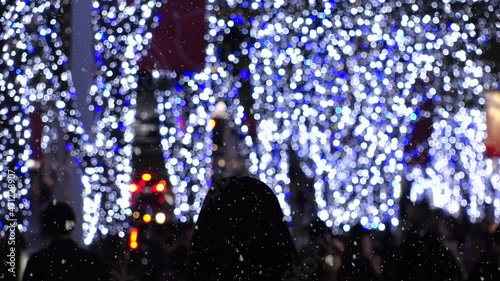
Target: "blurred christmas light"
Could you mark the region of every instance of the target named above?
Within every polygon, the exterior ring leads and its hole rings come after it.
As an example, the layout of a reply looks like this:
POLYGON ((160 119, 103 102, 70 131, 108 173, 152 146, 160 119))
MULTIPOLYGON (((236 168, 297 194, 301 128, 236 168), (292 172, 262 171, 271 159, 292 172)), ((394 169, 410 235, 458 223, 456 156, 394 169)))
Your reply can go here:
POLYGON ((169 178, 175 198, 175 206, 174 213, 181 221, 196 220, 197 214, 201 208, 201 204, 211 183, 211 136, 209 124, 211 117, 209 111, 214 108, 215 98, 210 89, 204 87, 204 81, 208 81, 205 73, 195 74, 177 75, 173 73, 162 73, 158 79, 172 79, 175 83, 174 89, 166 91, 157 90, 155 94, 158 102, 157 112, 159 113, 161 142, 164 152, 166 169, 169 174, 169 178))
MULTIPOLYGON (((29 16, 30 12, 24 1, 15 1, 9 5, 2 3, 2 12, 0 20, 2 27, 0 34, 0 43, 2 50, 0 61, 0 109, 1 136, 0 141, 0 179, 1 191, 0 196, 1 218, 3 222, 7 219, 16 221, 21 230, 25 230, 28 223, 26 217, 30 215, 28 193, 30 186, 30 181, 26 174, 28 170, 27 163, 31 153, 28 140, 31 134, 29 127, 29 114, 35 110, 29 100, 30 91, 37 87, 27 77, 38 73, 38 69, 31 69, 27 63, 27 59, 31 57, 32 49, 29 30, 30 20, 26 19, 22 21, 19 19, 29 16)), ((9 223, 3 223, 0 235, 5 235, 4 229, 9 223)))
POLYGON ((98 69, 95 84, 91 87, 90 96, 90 110, 95 112, 95 128, 96 134, 95 145, 92 150, 97 151, 104 163, 94 167, 87 167, 82 181, 87 183, 84 194, 84 239, 86 244, 90 244, 97 234, 118 234, 123 238, 124 232, 128 227, 127 217, 131 215, 129 186, 130 182, 132 152, 133 130, 131 125, 135 119, 136 96, 138 63, 152 37, 151 31, 157 24, 156 10, 162 6, 162 1, 147 0, 133 1, 130 5, 125 1, 96 0, 92 2, 93 12, 94 47, 98 69))
MULTIPOLYGON (((209 27, 206 70, 195 79, 178 76, 181 85, 190 84, 190 91, 202 92, 208 100, 227 100, 229 117, 242 136, 241 154, 247 158, 249 171, 274 188, 286 213, 290 213, 284 196, 288 191, 288 153, 290 149, 297 151, 302 162, 301 167, 308 176, 316 180, 315 191, 318 214, 330 227, 361 222, 366 228, 385 229, 385 221, 397 226, 398 205, 403 177, 409 176, 414 182, 412 199, 417 200, 427 197, 435 207, 441 207, 455 215, 459 206, 466 205, 469 218, 473 221, 484 215, 481 205, 492 200, 498 205, 498 187, 490 171, 491 161, 483 159, 484 119, 479 112, 483 90, 498 87, 498 75, 491 73, 492 65, 484 60, 483 53, 488 42, 498 36, 498 1, 432 1, 424 5, 419 1, 342 1, 334 3, 328 1, 290 2, 244 1, 209 1, 207 5, 209 27), (253 110, 259 123, 257 143, 248 135, 240 91, 249 84, 255 102, 253 110), (435 130, 428 144, 421 144, 408 153, 405 149, 414 133, 413 123, 424 117, 434 119, 435 130), (407 162, 424 150, 430 146, 431 161, 428 166, 408 167, 407 162), (471 165, 463 164, 458 171, 446 153, 461 154, 460 161, 468 161, 471 165), (448 131, 458 135, 454 138, 438 139, 443 142, 439 147, 433 139, 448 131), (420 111, 420 106, 431 100, 436 103, 435 112, 420 111), (449 145, 457 145, 457 152, 449 151, 449 145), (444 203, 442 197, 450 195, 450 202, 444 203), (486 171, 478 172, 479 167, 486 167, 486 171), (447 153, 437 152, 443 146, 447 153)), ((160 109, 166 112, 184 100, 182 86, 167 94, 170 101, 160 109)), ((163 129, 166 149, 172 149, 172 144, 181 142, 181 135, 175 135, 175 123, 163 129)), ((207 104, 203 111, 207 119, 212 105, 207 104)), ((183 200, 185 210, 191 203, 183 200)), ((169 120, 164 114, 161 120, 169 120)))
MULTIPOLYGON (((207 58, 208 66, 205 73, 209 73, 208 69, 212 69, 211 81, 209 85, 213 92, 218 94, 220 99, 225 99, 228 106, 228 114, 229 126, 235 129, 239 134, 240 138, 237 143, 239 155, 245 160, 248 172, 267 184, 273 189, 284 212, 285 218, 288 222, 291 218, 291 211, 286 196, 289 192, 290 179, 288 173, 288 150, 277 149, 276 142, 280 143, 283 148, 288 144, 280 142, 288 136, 274 134, 277 124, 272 121, 260 123, 257 129, 259 133, 259 140, 255 141, 249 132, 250 123, 248 123, 249 113, 245 111, 244 103, 246 98, 244 91, 253 91, 252 78, 249 70, 255 38, 251 36, 252 21, 257 21, 261 18, 260 13, 264 11, 258 8, 264 3, 248 1, 209 1, 207 6, 209 27, 209 47, 207 51, 207 58)), ((271 6, 267 2, 266 7, 271 6)), ((264 13, 270 13, 267 9, 264 13)))
POLYGON ((245 67, 248 62, 248 51, 251 45, 248 34, 250 26, 248 9, 243 8, 241 1, 234 2, 216 1, 210 0, 207 4, 207 17, 209 28, 207 39, 208 45, 206 52, 206 66, 203 72, 196 74, 187 73, 182 75, 166 73, 167 79, 175 80, 175 88, 169 91, 157 91, 158 109, 160 116, 162 143, 165 154, 167 171, 171 174, 170 178, 176 198, 175 214, 183 220, 191 218, 195 220, 207 190, 211 185, 211 179, 213 174, 212 149, 211 130, 214 124, 211 119, 216 112, 216 103, 223 100, 227 106, 229 126, 238 130, 241 138, 236 149, 246 161, 251 172, 274 188, 288 220, 290 216, 290 210, 285 199, 285 192, 288 187, 289 179, 285 172, 288 167, 283 167, 278 177, 268 176, 276 163, 276 159, 267 159, 265 164, 259 166, 257 147, 247 133, 246 116, 241 100, 240 92, 249 89, 250 78, 245 67))
MULTIPOLYGON (((65 138, 77 142, 82 142, 87 139, 78 120, 78 113, 72 109, 71 99, 74 95, 71 82, 71 76, 67 68, 67 58, 62 50, 63 46, 60 36, 61 27, 58 21, 62 8, 60 3, 53 3, 49 1, 39 1, 29 2, 15 1, 3 9, 2 21, 5 32, 2 36, 3 55, 0 64, 3 70, 7 70, 8 75, 4 72, 5 77, 2 91, 8 91, 15 96, 13 101, 3 100, 10 104, 11 110, 17 117, 11 118, 5 115, 12 122, 16 122, 16 130, 25 131, 22 135, 5 132, 1 135, 14 144, 14 139, 18 139, 20 143, 25 143, 30 136, 28 127, 30 122, 26 117, 35 110, 44 112, 41 120, 43 124, 43 132, 40 146, 46 151, 50 149, 49 144, 57 136, 55 127, 50 129, 47 125, 60 123, 66 133, 65 138)), ((23 163, 29 156, 31 150, 13 152, 21 147, 8 144, 6 152, 18 154, 23 159, 16 164, 16 175, 19 179, 19 184, 16 197, 24 204, 19 204, 23 218, 23 225, 27 223, 26 216, 30 214, 29 207, 29 201, 25 198, 28 193, 29 181, 28 169, 23 163)), ((13 161, 10 157, 2 157, 2 160, 13 161)), ((7 108, 3 112, 8 113, 7 108)), ((29 149, 25 145, 23 149, 29 149)))
POLYGON ((427 167, 418 167, 412 170, 409 179, 415 181, 410 196, 413 201, 429 198, 432 206, 443 209, 455 216, 459 216, 463 209, 472 222, 477 222, 485 216, 485 205, 494 205, 494 215, 498 222, 500 211, 500 180, 498 171, 494 171, 494 162, 499 160, 485 158, 486 119, 485 113, 479 109, 460 109, 451 119, 449 113, 441 107, 437 112, 438 116, 433 126, 434 131, 429 141, 431 164, 427 167))
MULTIPOLYGON (((359 221, 367 228, 380 228, 381 222, 397 215, 397 201, 399 197, 401 177, 407 173, 404 151, 405 146, 413 132, 411 124, 417 119, 419 105, 429 99, 437 100, 438 108, 451 112, 447 116, 437 115, 435 123, 456 120, 445 127, 456 134, 461 125, 473 123, 473 133, 464 134, 462 138, 439 139, 448 150, 452 142, 459 142, 461 161, 473 161, 469 168, 461 168, 459 175, 466 174, 471 180, 465 188, 470 194, 471 204, 467 205, 469 217, 474 221, 482 214, 478 206, 492 190, 485 185, 489 176, 486 172, 476 173, 480 167, 487 167, 482 159, 484 134, 480 117, 466 119, 462 107, 471 106, 480 107, 479 101, 484 88, 498 87, 498 77, 490 73, 490 67, 481 57, 483 44, 498 32, 498 1, 459 1, 437 1, 424 5, 416 0, 403 1, 360 1, 322 2, 284 5, 277 2, 273 5, 263 4, 268 13, 253 21, 251 36, 258 40, 250 52, 252 60, 251 69, 254 88, 255 110, 260 116, 261 129, 259 139, 272 142, 263 155, 280 155, 274 150, 285 152, 290 144, 308 166, 305 172, 316 180, 315 189, 319 216, 330 225, 352 224, 359 221), (421 93, 417 87, 422 83, 426 91, 421 93)), ((462 200, 456 191, 463 182, 449 177, 456 172, 453 163, 443 155, 434 152, 430 170, 440 165, 439 173, 420 174, 419 182, 428 177, 433 184, 426 183, 425 190, 435 190, 427 194, 435 204, 454 214, 462 200), (439 177, 448 184, 438 186, 439 177), (449 199, 453 199, 445 204, 440 198, 449 199)))
MULTIPOLYGON (((43 123, 51 125, 58 121, 65 134, 64 139, 69 142, 67 148, 85 172, 82 181, 84 185, 84 227, 85 243, 89 244, 99 234, 118 234, 122 236, 127 225, 126 218, 130 214, 128 185, 131 171, 130 165, 132 134, 131 125, 134 116, 135 96, 132 90, 136 87, 137 62, 151 37, 150 30, 157 20, 152 14, 161 5, 162 1, 135 1, 131 7, 123 1, 94 1, 92 5, 94 9, 95 47, 99 69, 97 73, 96 84, 91 90, 91 110, 96 113, 95 125, 96 142, 91 144, 73 102, 75 94, 68 68, 66 55, 62 50, 62 41, 58 34, 61 28, 58 17, 61 7, 59 2, 43 1, 24 2, 16 1, 4 8, 2 16, 3 29, 2 38, 4 54, 0 60, 3 91, 9 91, 13 100, 2 98, 2 107, 6 118, 12 110, 13 130, 3 133, 2 144, 8 147, 2 156, 2 164, 19 172, 19 199, 25 198, 29 182, 25 174, 27 170, 24 164, 30 154, 25 140, 29 137, 27 116, 36 107, 44 111, 43 123), (17 139, 19 144, 17 148, 7 142, 17 139), (36 28, 31 30, 28 25, 36 28)), ((46 148, 52 134, 45 125, 41 146, 46 148)), ((24 215, 28 213, 29 203, 26 199, 20 207, 24 215)))

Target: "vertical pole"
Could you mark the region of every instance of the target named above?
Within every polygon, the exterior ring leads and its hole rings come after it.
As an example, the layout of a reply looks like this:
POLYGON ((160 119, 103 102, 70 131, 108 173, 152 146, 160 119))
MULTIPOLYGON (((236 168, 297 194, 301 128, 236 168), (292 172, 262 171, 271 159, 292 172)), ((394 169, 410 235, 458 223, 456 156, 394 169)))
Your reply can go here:
MULTIPOLYGON (((88 109, 86 101, 91 86, 93 82, 93 78, 92 74, 94 69, 93 42, 91 18, 91 1, 85 0, 74 0, 72 4, 72 26, 70 62, 73 80, 77 95, 76 98, 76 107, 81 113, 81 120, 86 131, 92 139, 91 129, 93 122, 93 115, 88 109)), ((82 195, 83 189, 83 185, 81 181, 81 174, 78 167, 74 165, 68 165, 72 171, 69 171, 67 179, 65 179, 66 187, 66 200, 73 206, 77 220, 74 237, 78 243, 83 245, 83 232, 82 228, 83 218, 83 200, 82 195)), ((68 161, 75 161, 71 159, 68 161)))

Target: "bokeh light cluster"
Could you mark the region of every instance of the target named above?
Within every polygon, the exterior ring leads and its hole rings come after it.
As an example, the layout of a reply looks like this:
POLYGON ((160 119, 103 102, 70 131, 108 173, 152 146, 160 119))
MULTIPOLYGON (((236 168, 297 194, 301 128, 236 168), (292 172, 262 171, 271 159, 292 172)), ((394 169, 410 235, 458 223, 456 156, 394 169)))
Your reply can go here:
MULTIPOLYGON (((2 54, 0 58, 0 106, 0 126, 1 130, 0 145, 1 152, 0 157, 0 182, 1 187, 0 202, 2 221, 6 225, 5 219, 16 219, 21 229, 27 226, 27 220, 22 218, 29 215, 29 202, 27 196, 31 181, 25 175, 28 169, 26 164, 31 154, 28 141, 31 134, 29 127, 29 114, 34 110, 29 101, 29 92, 35 87, 27 77, 37 74, 39 70, 30 68, 26 64, 31 56, 33 47, 31 45, 30 35, 28 31, 31 19, 26 18, 29 14, 29 10, 24 1, 15 1, 10 6, 2 2, 2 12, 0 19, 2 26, 0 33, 0 42, 2 54), (8 179, 15 180, 10 185, 8 179), (12 173, 14 178, 8 176, 12 173)), ((4 235, 4 226, 1 231, 4 235)))
POLYGON ((463 210, 472 222, 478 222, 486 215, 486 205, 494 206, 494 215, 497 222, 500 218, 500 179, 499 170, 495 171, 493 162, 499 159, 485 159, 486 113, 480 109, 470 109, 462 108, 452 116, 444 108, 439 108, 433 126, 434 131, 429 140, 431 160, 429 166, 412 168, 409 180, 414 181, 410 195, 411 201, 417 201, 427 198, 430 202, 431 206, 444 209, 454 216, 459 216, 463 210))
MULTIPOLYGON (((210 68, 214 72, 210 86, 213 92, 223 96, 228 106, 228 114, 229 126, 233 127, 239 133, 238 150, 241 157, 246 160, 246 165, 249 173, 270 186, 275 193, 282 208, 287 221, 291 220, 291 211, 287 198, 290 194, 289 159, 289 153, 286 140, 288 136, 278 133, 280 124, 274 120, 259 121, 260 113, 258 105, 262 100, 256 99, 254 108, 247 109, 248 103, 247 99, 252 99, 251 93, 255 91, 253 83, 255 77, 251 75, 252 53, 256 39, 251 33, 252 23, 261 20, 261 13, 267 14, 267 10, 262 10, 258 2, 242 1, 208 1, 209 44, 207 58, 210 68), (248 122, 250 113, 257 121, 257 137, 252 135, 252 124, 248 122)), ((271 95, 278 95, 274 91, 271 95)))
MULTIPOLYGON (((4 105, 4 117, 18 132, 9 129, 6 122, 2 124, 2 142, 5 146, 2 160, 5 166, 16 172, 18 197, 24 226, 27 226, 27 216, 30 215, 28 196, 30 179, 28 172, 27 162, 32 151, 28 147, 27 142, 31 135, 29 127, 29 115, 35 111, 42 113, 43 133, 41 144, 42 149, 47 149, 50 142, 54 142, 58 131, 48 125, 60 124, 65 135, 64 139, 77 145, 76 150, 80 149, 84 140, 88 139, 84 132, 78 113, 74 108, 72 101, 75 94, 67 64, 68 60, 63 51, 63 44, 60 37, 61 29, 59 21, 62 5, 48 1, 35 1, 27 3, 23 1, 15 1, 10 5, 6 5, 2 18, 3 25, 2 44, 4 54, 0 63, 3 73, 4 90, 10 94, 1 97, 4 105), (18 155, 17 164, 13 155, 18 155)), ((84 155, 87 162, 92 156, 84 155)), ((6 195, 3 188, 2 196, 6 195)))
MULTIPOLYGON (((176 205, 175 214, 183 220, 196 218, 207 190, 212 184, 213 176, 217 180, 221 175, 217 174, 212 157, 212 133, 209 120, 213 117, 216 103, 222 101, 227 105, 227 117, 228 125, 239 133, 239 138, 235 149, 246 162, 249 172, 268 184, 276 193, 287 219, 290 220, 290 209, 285 198, 285 193, 288 189, 289 180, 286 167, 280 168, 282 157, 289 157, 285 152, 278 157, 266 155, 262 160, 258 154, 260 146, 269 146, 268 142, 255 141, 249 134, 248 114, 243 106, 242 93, 251 89, 248 67, 248 51, 252 45, 249 31, 251 26, 250 21, 258 12, 254 9, 248 9, 233 1, 219 1, 209 0, 207 4, 207 17, 208 27, 205 69, 200 74, 186 73, 179 75, 171 73, 163 74, 159 72, 155 75, 162 80, 165 75, 175 82, 175 87, 168 91, 157 91, 161 126, 162 146, 165 152, 166 166, 176 196, 176 205), (280 170, 276 178, 275 164, 280 170)), ((232 163, 226 162, 223 168, 225 174, 230 173, 232 163)))
POLYGON ((241 157, 246 160, 247 171, 267 184, 273 189, 283 210, 286 221, 291 219, 290 207, 286 198, 289 194, 288 151, 277 150, 277 145, 268 139, 270 138, 280 143, 286 137, 272 134, 277 128, 275 123, 260 123, 258 140, 250 134, 251 124, 247 122, 250 113, 245 107, 245 99, 251 98, 251 93, 245 93, 253 91, 252 78, 249 68, 251 55, 255 39, 250 35, 251 22, 259 18, 260 10, 254 5, 246 5, 250 2, 234 1, 208 1, 209 46, 207 52, 208 69, 212 71, 211 80, 209 85, 213 92, 219 95, 218 99, 224 100, 228 106, 228 116, 229 126, 237 130, 240 136, 237 142, 237 149, 241 157))
POLYGON ((251 35, 257 39, 250 67, 253 78, 256 112, 261 112, 260 122, 274 123, 276 130, 268 129, 267 135, 278 136, 272 142, 281 146, 281 151, 286 151, 289 145, 298 152, 308 175, 316 179, 315 188, 319 216, 330 226, 342 226, 348 231, 348 224, 360 221, 365 227, 383 229, 389 220, 396 226, 397 202, 401 193, 401 181, 408 173, 405 154, 405 147, 413 133, 412 122, 419 119, 419 106, 431 98, 437 103, 437 110, 446 111, 447 115, 435 113, 434 121, 445 126, 437 127, 433 137, 447 130, 459 135, 454 138, 439 138, 432 142, 430 170, 440 166, 437 173, 412 174, 419 182, 428 177, 433 184, 427 183, 426 189, 436 189, 428 194, 435 205, 455 214, 457 201, 467 200, 468 215, 474 221, 481 213, 476 206, 490 200, 491 188, 485 185, 491 175, 487 170, 477 173, 486 164, 482 158, 484 151, 484 114, 466 115, 464 107, 480 107, 483 89, 498 87, 498 77, 490 73, 491 67, 482 60, 482 51, 487 42, 496 36, 499 1, 409 1, 347 1, 297 5, 261 3, 270 13, 254 21, 251 35), (457 152, 464 167, 456 167, 450 157, 452 150, 443 155, 441 146, 448 148, 458 142, 457 152), (457 196, 446 198, 452 202, 444 204, 437 191, 441 188, 457 196), (466 199, 455 194, 458 187, 468 191, 466 199), (457 173, 466 175, 467 181, 454 181, 457 173))
POLYGON ((162 1, 145 0, 141 1, 133 1, 130 5, 125 1, 92 1, 93 15, 92 19, 95 42, 94 46, 97 69, 95 82, 90 91, 90 104, 89 109, 95 113, 94 130, 96 134, 94 143, 86 148, 88 152, 99 155, 102 162, 85 168, 85 175, 81 178, 85 186, 84 193, 84 222, 83 226, 85 243, 90 244, 96 235, 116 234, 123 237, 128 226, 127 217, 131 214, 130 207, 130 195, 128 187, 132 170, 131 162, 132 154, 133 129, 131 125, 135 119, 136 96, 138 63, 152 37, 151 31, 158 21, 156 10, 162 6, 162 1))
POLYGON ((169 180, 175 195, 175 205, 174 214, 183 222, 196 219, 203 200, 211 183, 212 159, 211 151, 212 143, 209 122, 215 101, 215 97, 210 88, 204 87, 204 82, 209 80, 207 73, 192 74, 188 73, 178 76, 174 73, 162 73, 153 70, 154 79, 170 79, 174 81, 175 85, 173 89, 165 91, 157 90, 155 94, 158 102, 157 111, 159 115, 161 142, 164 153, 166 169, 169 176, 169 180))
MULTIPOLYGON (((429 199, 434 207, 441 207, 452 214, 457 214, 457 203, 466 208, 470 219, 475 221, 484 214, 481 205, 498 200, 498 187, 491 169, 491 160, 483 159, 485 130, 482 95, 484 90, 498 88, 498 76, 492 72, 493 65, 484 59, 483 53, 490 41, 498 37, 498 1, 338 1, 298 1, 285 3, 281 1, 241 1, 209 1, 207 6, 209 27, 206 77, 204 92, 215 93, 227 101, 231 123, 243 135, 241 143, 247 146, 241 153, 247 158, 249 171, 274 188, 286 212, 289 177, 289 149, 296 151, 302 161, 301 166, 308 176, 315 179, 315 194, 319 217, 329 225, 349 231, 349 225, 360 221, 367 228, 384 230, 388 224, 398 225, 398 203, 404 178, 408 177, 413 183, 411 200, 429 199), (258 141, 246 135, 245 114, 242 104, 241 88, 249 82, 254 101, 253 112, 258 124, 258 141), (431 139, 407 150, 414 133, 414 123, 423 118, 432 118, 434 124, 431 139), (418 166, 407 165, 428 148, 431 162, 418 166), (419 108, 430 101, 436 105, 430 112, 419 108), (443 201, 450 194, 450 201, 443 201)), ((199 86, 204 82, 193 79, 185 83, 199 86)))
MULTIPOLYGON (((23 210, 22 215, 28 214, 29 203, 26 198, 29 186, 26 163, 30 153, 27 141, 29 137, 29 114, 35 110, 43 112, 44 131, 41 146, 46 149, 55 132, 47 129, 49 124, 59 123, 63 130, 67 148, 84 171, 84 227, 85 243, 89 244, 98 235, 115 234, 124 235, 124 230, 127 226, 126 217, 130 212, 128 186, 131 170, 130 166, 132 134, 130 125, 133 121, 135 100, 133 89, 138 86, 136 81, 137 63, 151 38, 150 31, 157 20, 154 16, 155 10, 162 5, 162 1, 136 1, 129 7, 125 1, 93 1, 96 60, 98 67, 96 83, 91 90, 90 110, 96 113, 92 134, 96 140, 91 140, 79 119, 80 114, 74 105, 75 92, 73 87, 66 54, 62 50, 63 45, 60 37, 61 27, 59 21, 60 3, 48 1, 16 1, 10 5, 6 5, 2 15, 3 32, 2 37, 3 55, 0 62, 2 69, 2 91, 10 94, 1 97, 3 115, 6 121, 2 124, 2 143, 5 147, 2 157, 2 170, 7 173, 8 168, 17 172, 18 180, 18 208, 23 210)), ((6 204, 5 189, 8 181, 2 180, 2 207, 6 204)))

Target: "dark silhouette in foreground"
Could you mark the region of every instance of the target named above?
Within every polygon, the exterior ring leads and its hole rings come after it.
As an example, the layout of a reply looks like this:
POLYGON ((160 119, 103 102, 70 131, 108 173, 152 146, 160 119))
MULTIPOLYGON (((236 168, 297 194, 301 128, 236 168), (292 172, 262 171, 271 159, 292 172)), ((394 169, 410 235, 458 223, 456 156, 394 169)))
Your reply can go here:
POLYGON ((479 262, 471 271, 468 281, 493 281, 500 280, 500 227, 498 227, 493 235, 493 250, 487 253, 483 256, 479 262))
POLYGON ((449 250, 445 248, 441 234, 437 232, 429 232, 423 237, 424 251, 422 254, 424 261, 424 279, 430 281, 459 280, 462 274, 459 266, 455 258, 449 250))
POLYGON ((309 274, 307 281, 333 281, 335 276, 334 264, 334 260, 333 256, 338 249, 335 249, 334 238, 330 230, 323 221, 316 217, 311 222, 308 227, 310 242, 301 249, 299 254, 300 254, 303 264, 303 270, 309 274))
POLYGON ((422 255, 425 249, 424 243, 422 242, 416 229, 411 229, 403 234, 403 239, 402 244, 398 246, 396 257, 395 266, 392 280, 397 281, 419 281, 424 280, 424 268, 425 260, 422 255))
POLYGON ((42 223, 47 233, 51 236, 52 240, 51 244, 47 248, 32 255, 29 260, 23 278, 24 281, 41 281, 64 280, 81 281, 108 281, 112 278, 101 262, 94 255, 78 246, 76 242, 71 239, 71 233, 75 225, 75 216, 73 211, 69 205, 62 203, 53 203, 42 213, 42 223))
POLYGON ((368 234, 360 224, 354 226, 351 230, 348 244, 342 258, 342 263, 338 278, 342 281, 356 281, 360 280, 373 281, 379 280, 373 258, 373 253, 371 244, 371 240, 368 234))
POLYGON ((301 274, 298 258, 290 233, 283 218, 283 214, 276 196, 268 186, 257 180, 249 177, 233 178, 224 179, 221 184, 216 184, 208 193, 200 213, 193 239, 188 270, 188 280, 192 281, 211 280, 301 280, 296 276, 301 274))

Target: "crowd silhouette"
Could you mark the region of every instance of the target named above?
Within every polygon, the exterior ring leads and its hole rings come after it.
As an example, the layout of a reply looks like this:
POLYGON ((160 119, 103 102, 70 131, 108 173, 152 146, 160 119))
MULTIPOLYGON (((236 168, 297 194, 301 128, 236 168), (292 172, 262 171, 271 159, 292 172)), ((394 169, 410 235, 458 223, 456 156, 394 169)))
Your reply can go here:
POLYGON ((100 261, 96 255, 80 247, 71 237, 76 221, 75 215, 70 206, 64 203, 59 203, 55 202, 49 205, 42 215, 42 221, 46 231, 52 240, 50 244, 47 248, 37 252, 30 257, 23 276, 23 281, 41 281, 64 280, 86 281, 89 280, 104 281, 111 280, 111 277, 103 262, 100 261))
MULTIPOLYGON (((276 197, 270 188, 259 180, 249 177, 229 177, 216 184, 207 194, 196 224, 180 223, 172 226, 173 231, 168 246, 157 245, 156 273, 125 280, 176 280, 180 281, 251 280, 370 281, 500 281, 500 227, 494 228, 487 224, 464 224, 438 211, 426 210, 424 218, 418 216, 403 223, 399 229, 387 229, 382 232, 366 230, 360 225, 353 226, 349 232, 343 235, 336 235, 318 218, 313 218, 306 231, 309 243, 296 251, 297 240, 293 238, 276 197)), ((127 271, 127 265, 124 261, 127 254, 126 240, 115 237, 109 237, 89 250, 82 249, 70 236, 76 221, 74 213, 68 204, 53 202, 42 214, 43 227, 52 240, 48 247, 31 255, 22 280, 120 280, 114 273, 127 271)))

